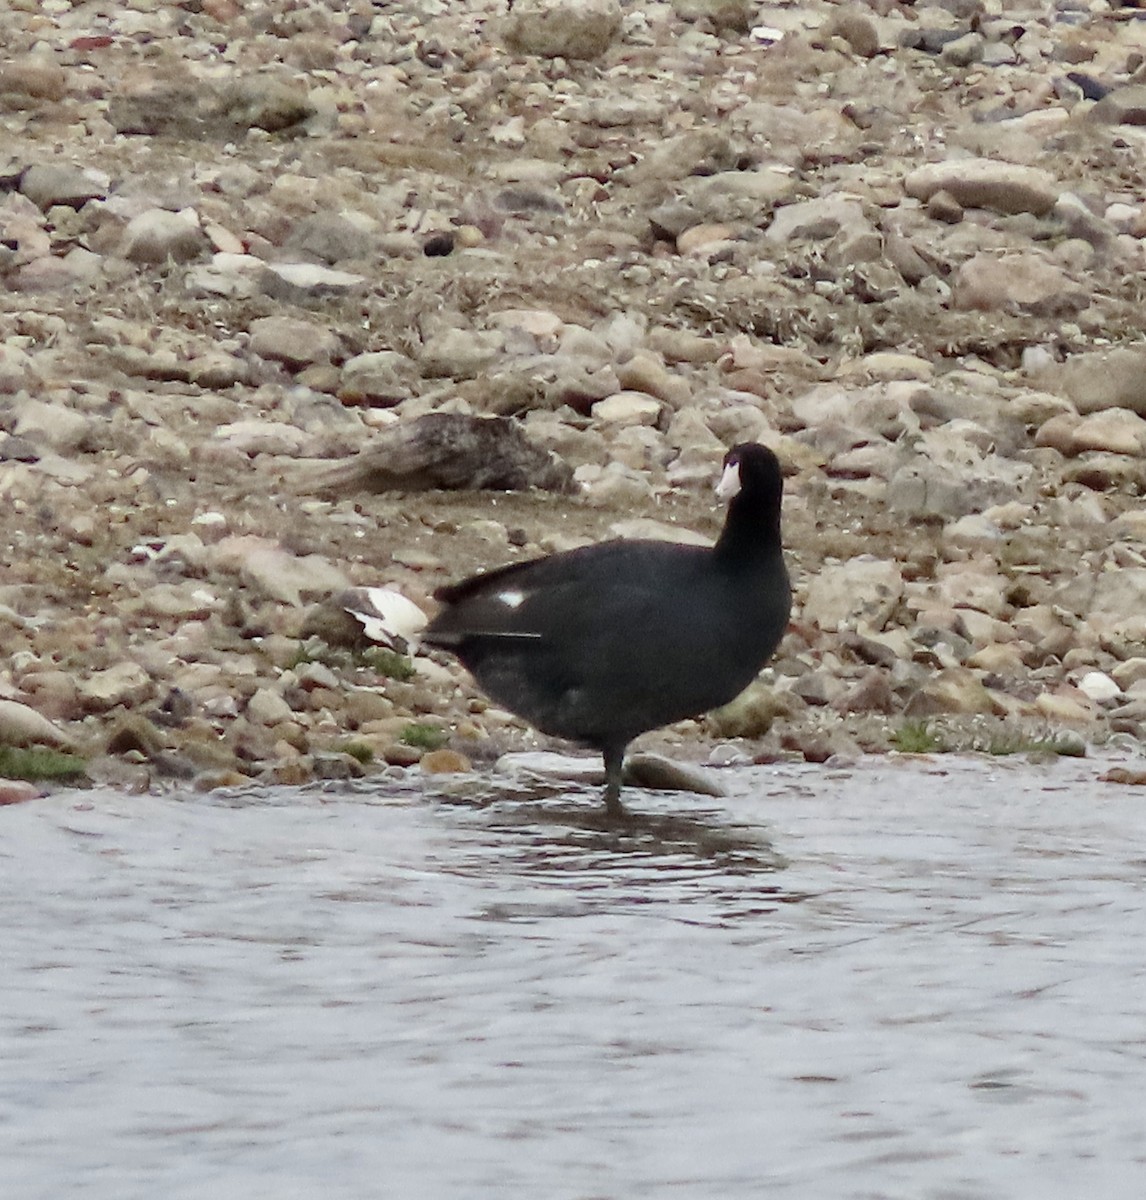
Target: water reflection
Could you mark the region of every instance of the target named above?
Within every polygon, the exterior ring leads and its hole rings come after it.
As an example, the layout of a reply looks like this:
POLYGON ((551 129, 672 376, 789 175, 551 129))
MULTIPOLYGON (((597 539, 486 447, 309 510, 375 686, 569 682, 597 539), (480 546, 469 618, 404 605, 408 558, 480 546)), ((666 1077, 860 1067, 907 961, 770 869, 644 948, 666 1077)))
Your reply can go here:
POLYGON ((1097 786, 1089 763, 1047 768, 883 763, 849 773, 790 768, 739 773, 728 801, 633 791, 626 825, 606 824, 596 789, 471 790, 408 776, 345 787, 181 797, 62 796, 0 813, 0 950, 5 986, 0 1022, 0 1148, 7 1196, 195 1200, 212 1191, 246 1200, 502 1197, 854 1200, 876 1197, 1137 1197, 1146 1167, 1140 1097, 1146 1029, 1143 1011, 1146 811, 1137 792, 1097 786))
MULTIPOLYGON (((597 789, 536 789, 532 795, 463 797, 452 795, 438 802, 467 828, 483 835, 450 870, 482 877, 490 871, 548 888, 550 894, 564 897, 557 908, 569 915, 648 904, 690 923, 721 923, 769 911, 799 897, 785 888, 780 873, 786 864, 762 827, 731 822, 727 809, 697 806, 698 796, 628 791, 626 816, 620 822, 607 818, 597 789)), ((497 906, 486 915, 523 919, 537 903, 550 915, 555 911, 552 898, 497 906)))

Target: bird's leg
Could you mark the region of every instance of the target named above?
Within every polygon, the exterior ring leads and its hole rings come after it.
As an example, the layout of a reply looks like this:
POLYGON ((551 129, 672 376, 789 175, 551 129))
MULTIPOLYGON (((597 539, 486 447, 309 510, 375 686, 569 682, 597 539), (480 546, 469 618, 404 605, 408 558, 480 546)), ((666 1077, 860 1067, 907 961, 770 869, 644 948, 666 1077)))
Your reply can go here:
POLYGON ((606 815, 609 820, 622 820, 626 815, 625 810, 620 801, 622 781, 622 771, 624 756, 624 747, 611 747, 603 750, 606 781, 604 796, 606 815))

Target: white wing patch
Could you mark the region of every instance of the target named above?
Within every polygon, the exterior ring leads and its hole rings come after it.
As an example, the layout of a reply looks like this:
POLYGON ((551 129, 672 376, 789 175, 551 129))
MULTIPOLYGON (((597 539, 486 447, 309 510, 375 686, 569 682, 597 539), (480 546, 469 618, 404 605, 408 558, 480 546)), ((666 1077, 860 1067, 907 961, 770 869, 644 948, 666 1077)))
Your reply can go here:
POLYGON ((525 593, 519 590, 507 590, 496 594, 496 599, 503 604, 512 609, 515 609, 521 606, 525 599, 525 593))
POLYGON ((404 595, 392 589, 382 588, 354 588, 341 593, 338 600, 342 607, 359 621, 367 638, 376 643, 402 653, 416 652, 419 634, 427 622, 426 614, 404 595))

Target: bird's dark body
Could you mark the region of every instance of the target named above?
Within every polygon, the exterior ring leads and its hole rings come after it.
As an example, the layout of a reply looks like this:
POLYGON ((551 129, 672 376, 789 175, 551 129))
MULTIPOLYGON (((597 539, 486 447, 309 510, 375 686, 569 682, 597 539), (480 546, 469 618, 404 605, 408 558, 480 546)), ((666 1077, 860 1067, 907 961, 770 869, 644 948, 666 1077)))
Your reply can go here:
POLYGON ((428 630, 431 641, 453 651, 491 697, 544 732, 603 750, 614 744, 624 745, 641 733, 697 715, 730 701, 752 681, 774 651, 788 621, 787 578, 781 585, 766 559, 758 564, 720 563, 709 549, 665 542, 612 542, 505 568, 442 591, 438 596, 449 605, 428 630), (521 605, 511 609, 496 596, 522 594, 521 605))
POLYGON ((787 626, 791 595, 780 542, 781 469, 770 451, 751 445, 734 448, 729 457, 741 472, 742 490, 731 502, 725 528, 715 548, 646 541, 614 541, 497 569, 438 591, 443 608, 426 629, 423 641, 453 652, 494 700, 548 733, 602 750, 612 786, 605 795, 614 808, 624 748, 637 735, 728 703, 753 680, 775 650, 787 626))

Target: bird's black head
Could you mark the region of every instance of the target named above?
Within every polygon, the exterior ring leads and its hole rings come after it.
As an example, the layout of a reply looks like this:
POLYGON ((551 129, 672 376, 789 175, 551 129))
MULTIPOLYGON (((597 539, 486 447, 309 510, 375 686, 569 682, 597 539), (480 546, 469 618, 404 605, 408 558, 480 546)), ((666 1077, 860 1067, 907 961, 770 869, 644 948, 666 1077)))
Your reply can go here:
POLYGON ((721 477, 717 487, 717 495, 730 501, 722 543, 739 543, 747 537, 757 541, 762 537, 778 546, 780 538, 780 516, 783 487, 782 469, 776 455, 768 448, 757 443, 741 443, 731 448, 724 457, 721 477))
POLYGON ((768 499, 778 507, 782 489, 782 469, 776 456, 769 448, 757 443, 740 443, 729 450, 724 457, 722 475, 716 489, 721 498, 728 499, 747 493, 757 500, 768 499))

